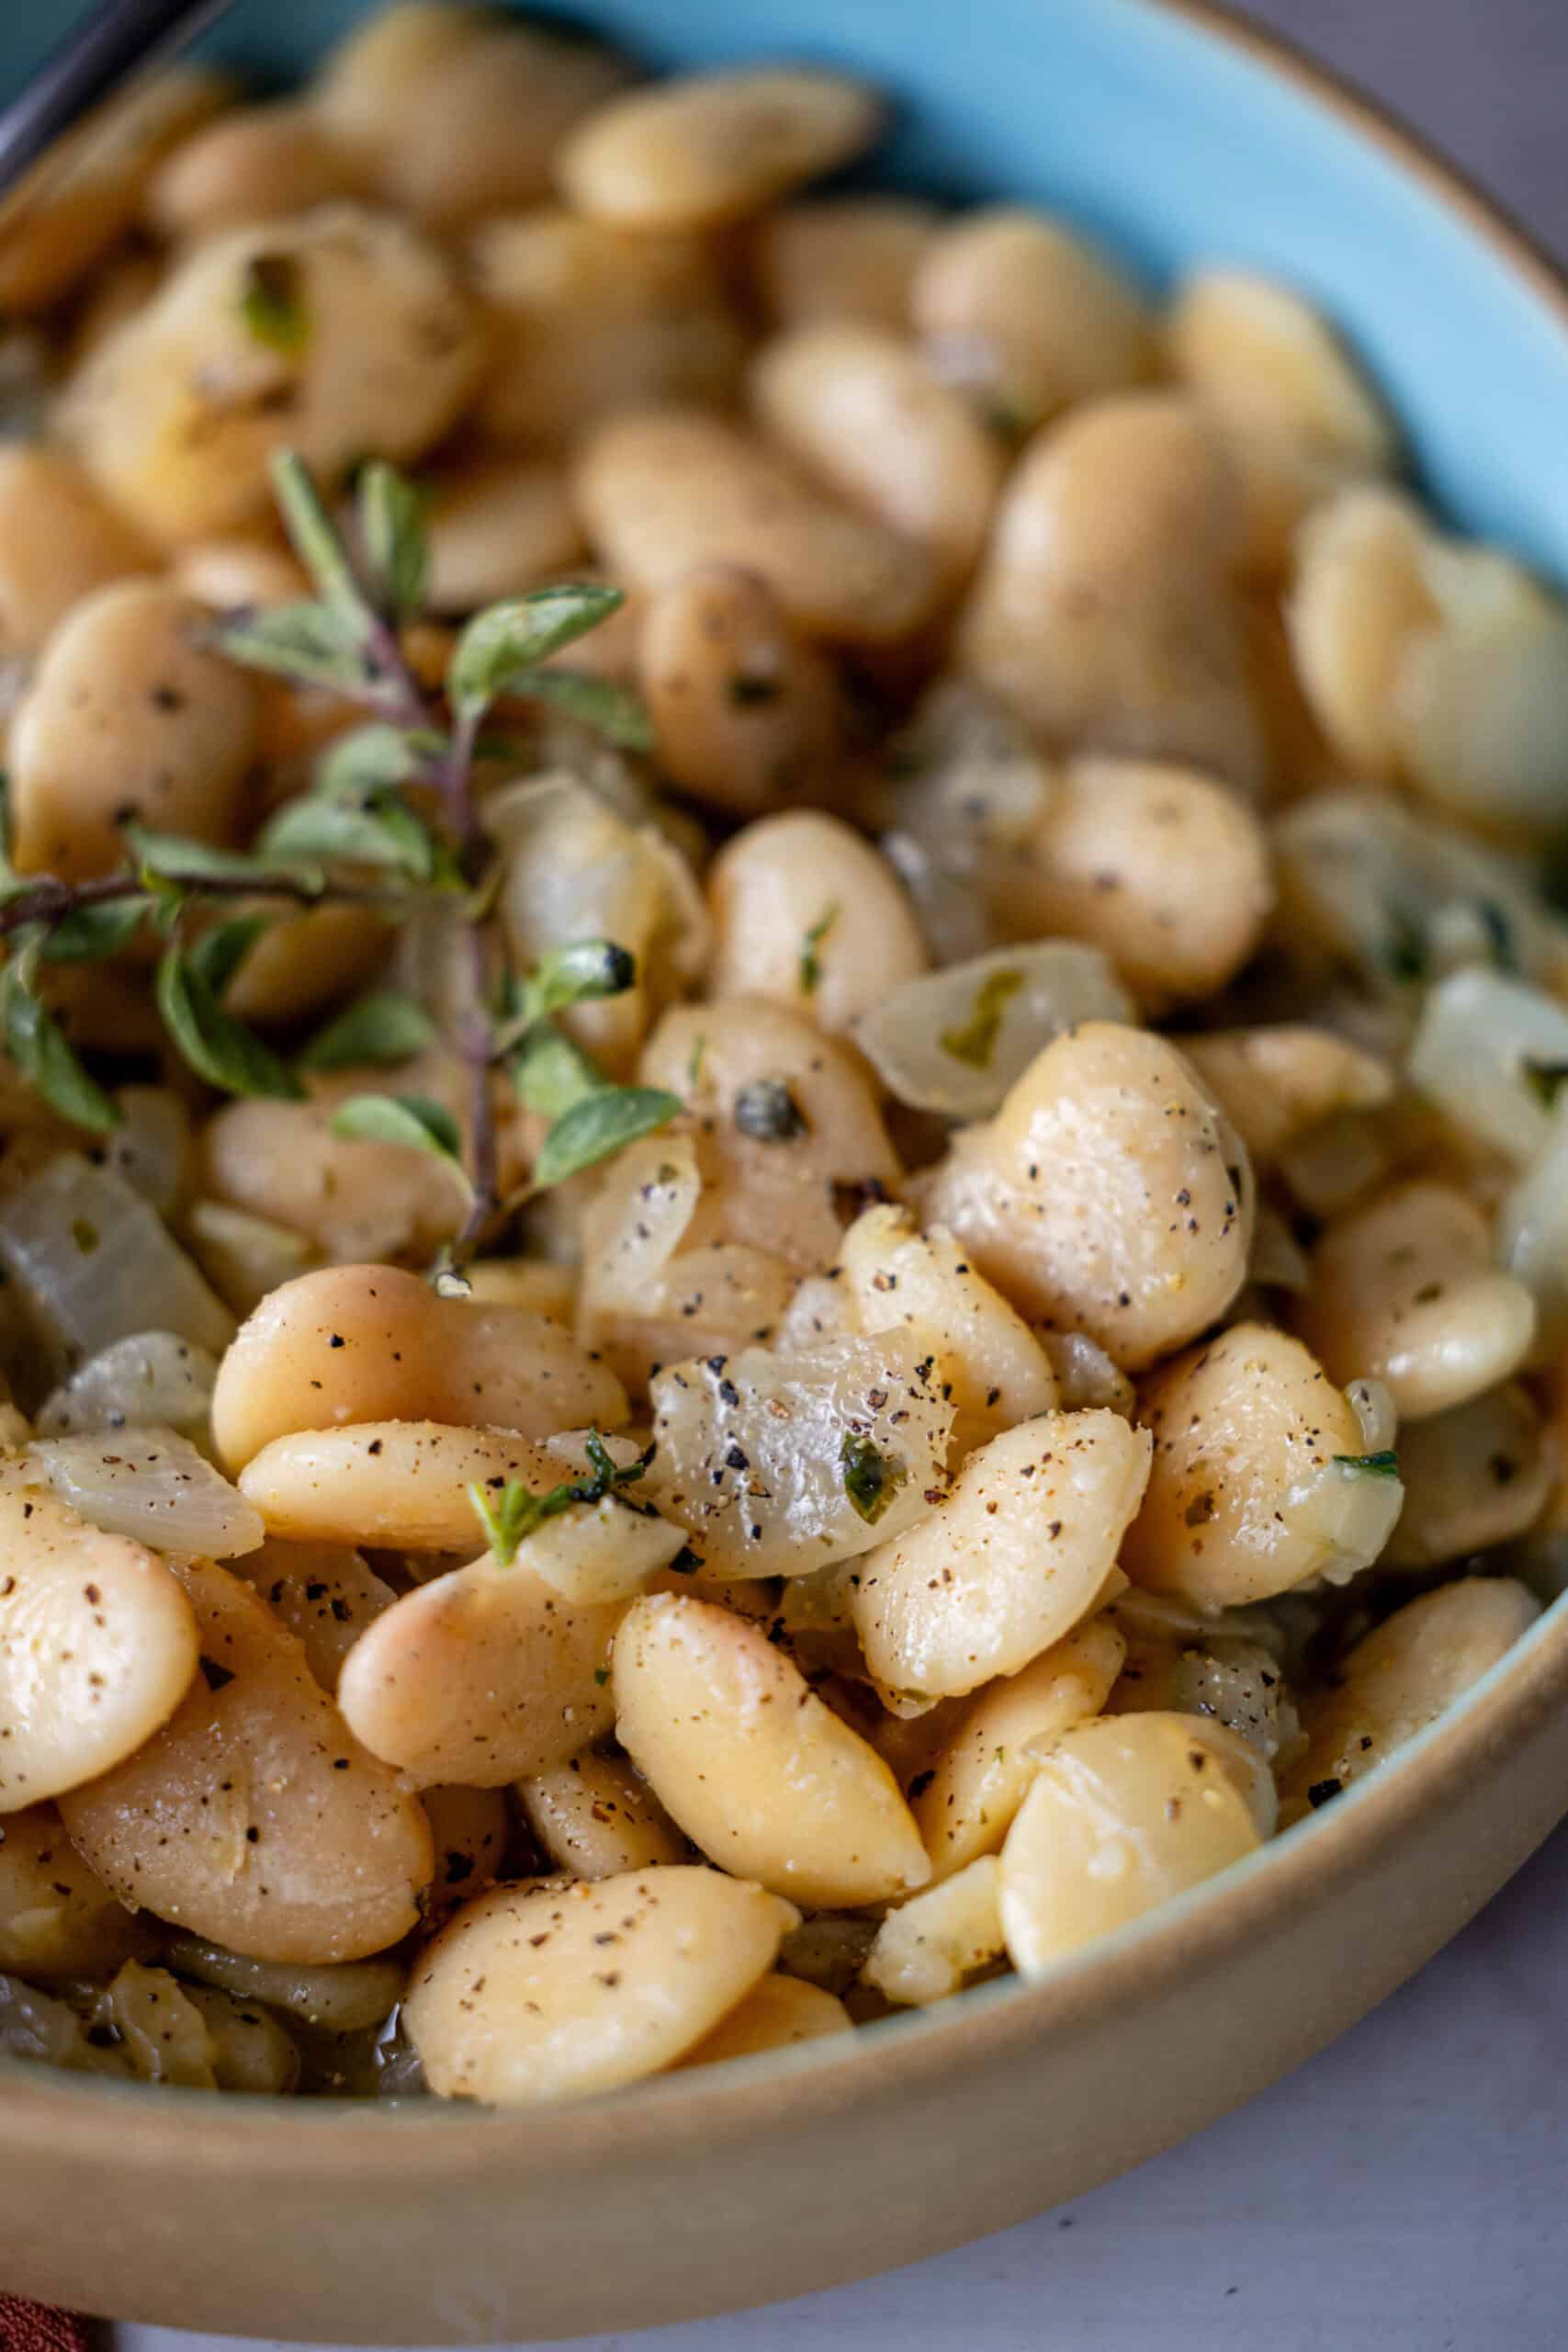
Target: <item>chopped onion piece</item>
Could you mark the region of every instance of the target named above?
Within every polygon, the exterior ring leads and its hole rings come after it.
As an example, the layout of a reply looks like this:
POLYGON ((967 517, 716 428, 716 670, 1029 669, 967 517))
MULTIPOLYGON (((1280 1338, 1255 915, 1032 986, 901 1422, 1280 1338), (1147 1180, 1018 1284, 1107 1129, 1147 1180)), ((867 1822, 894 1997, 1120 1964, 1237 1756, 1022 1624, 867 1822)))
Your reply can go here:
POLYGON ((1563 1093, 1551 1119, 1546 1146, 1499 1206, 1496 1235, 1500 1263, 1531 1290, 1540 1312, 1537 1353, 1544 1363, 1556 1361, 1568 1342, 1568 1093, 1563 1093))
POLYGON ((308 1238, 271 1220, 215 1200, 199 1200, 193 1204, 184 1222, 193 1252, 218 1293, 237 1314, 248 1315, 273 1289, 320 1264, 320 1254, 308 1238))
POLYGON ((991 952, 901 983, 855 1024, 853 1038, 894 1096, 912 1106, 966 1120, 990 1116, 1041 1049, 1073 1024, 1089 1020, 1137 1023, 1135 1004, 1100 950, 1074 942, 1047 941, 991 952))
POLYGON ((129 1333, 159 1328, 220 1355, 234 1335, 235 1320, 144 1199, 121 1176, 73 1152, 63 1152, 0 1203, 0 1260, 20 1292, 56 1375, 62 1375, 129 1333))
POLYGON ((164 1220, 172 1220, 190 1191, 193 1157, 191 1116, 180 1099, 167 1089, 130 1085, 118 1091, 115 1097, 123 1123, 105 1140, 101 1164, 125 1179, 164 1220))
POLYGON ((92 1524, 108 1532, 127 1535, 156 1550, 224 1559, 257 1549, 266 1533, 261 1515, 206 1459, 187 1439, 169 1429, 137 1429, 112 1442, 99 1436, 74 1436, 36 1443, 29 1453, 58 1494, 92 1524))
POLYGON ((219 1360, 209 1351, 163 1329, 132 1334, 100 1351, 52 1392, 35 1416, 38 1433, 44 1438, 112 1430, 164 1425, 186 1433, 201 1430, 208 1419, 219 1360))
POLYGON ((1536 988, 1483 969, 1472 968, 1454 974, 1430 992, 1412 1044, 1407 1072, 1415 1086, 1456 1123, 1523 1165, 1543 1151, 1552 1135, 1551 1106, 1568 1079, 1568 1009, 1536 988))

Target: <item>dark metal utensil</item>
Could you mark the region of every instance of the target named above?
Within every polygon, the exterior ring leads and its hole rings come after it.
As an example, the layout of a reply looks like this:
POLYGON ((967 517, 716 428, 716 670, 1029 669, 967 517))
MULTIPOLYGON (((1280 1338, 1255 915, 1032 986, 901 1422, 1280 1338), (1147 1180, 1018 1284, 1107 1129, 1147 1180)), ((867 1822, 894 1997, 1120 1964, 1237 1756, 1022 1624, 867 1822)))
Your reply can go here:
POLYGON ((100 0, 100 5, 71 30, 14 99, 0 111, 0 195, 11 187, 56 139, 138 71, 184 46, 229 5, 229 0, 100 0))

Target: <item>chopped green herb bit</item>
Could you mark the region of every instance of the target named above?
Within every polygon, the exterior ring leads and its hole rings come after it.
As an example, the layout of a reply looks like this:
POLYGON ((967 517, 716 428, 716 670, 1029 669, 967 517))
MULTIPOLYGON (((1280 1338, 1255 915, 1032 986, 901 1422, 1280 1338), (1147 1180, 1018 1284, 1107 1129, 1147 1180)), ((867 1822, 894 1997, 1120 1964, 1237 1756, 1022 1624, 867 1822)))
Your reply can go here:
POLYGON ((1399 1474, 1398 1455, 1392 1450, 1383 1450, 1371 1453, 1359 1455, 1336 1454, 1333 1458, 1337 1464, 1352 1472, 1384 1477, 1397 1477, 1399 1474))
POLYGON ((1010 967, 993 972, 977 989, 967 1022, 941 1033, 940 1043, 945 1053, 978 1070, 988 1069, 994 1057, 1005 1005, 1023 985, 1023 973, 1010 967))
POLYGON ((736 1129, 751 1139, 772 1143, 797 1140, 808 1132, 808 1125, 787 1084, 783 1079, 764 1078, 754 1080, 739 1091, 734 1102, 733 1117, 736 1129))
POLYGON ((252 257, 245 265, 242 284, 240 308, 246 329, 254 341, 284 356, 296 356, 305 348, 310 336, 310 320, 305 302, 300 264, 294 254, 264 252, 252 257))
POLYGON ((578 1504, 594 1505, 620 1487, 636 1482, 645 1474, 650 1455, 645 1454, 621 1468, 615 1464, 597 1430, 591 1430, 585 1442, 592 1472, 536 1496, 522 1481, 508 1481, 493 1498, 481 1484, 471 1484, 467 1490, 499 1566, 511 1566, 522 1543, 547 1521, 561 1515, 578 1504))
POLYGON ((851 1432, 845 1436, 840 1452, 845 1491, 856 1513, 868 1524, 875 1524, 887 1510, 908 1474, 898 1459, 879 1450, 868 1438, 851 1432))
POLYGON ((815 994, 821 982, 821 964, 818 951, 835 925, 841 910, 839 902, 833 902, 804 934, 798 966, 800 990, 807 997, 815 994))
POLYGON ((1521 1061, 1521 1071, 1526 1082, 1538 1101, 1548 1110, 1554 1106, 1564 1084, 1568 1082, 1568 1061, 1527 1057, 1521 1061))

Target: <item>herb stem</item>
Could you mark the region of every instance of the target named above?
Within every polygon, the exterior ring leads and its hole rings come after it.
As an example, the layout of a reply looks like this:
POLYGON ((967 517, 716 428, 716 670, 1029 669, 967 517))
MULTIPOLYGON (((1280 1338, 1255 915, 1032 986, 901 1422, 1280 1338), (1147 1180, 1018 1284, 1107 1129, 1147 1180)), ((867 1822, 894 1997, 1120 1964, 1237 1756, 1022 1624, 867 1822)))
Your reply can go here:
MULTIPOLYGON (((51 930, 82 909, 148 895, 148 885, 140 874, 132 871, 71 885, 49 876, 0 903, 0 938, 36 923, 51 930)), ((307 906, 333 902, 390 908, 400 903, 394 893, 333 883, 323 888, 279 875, 219 876, 197 872, 187 876, 160 872, 160 882, 206 897, 280 898, 307 906)))

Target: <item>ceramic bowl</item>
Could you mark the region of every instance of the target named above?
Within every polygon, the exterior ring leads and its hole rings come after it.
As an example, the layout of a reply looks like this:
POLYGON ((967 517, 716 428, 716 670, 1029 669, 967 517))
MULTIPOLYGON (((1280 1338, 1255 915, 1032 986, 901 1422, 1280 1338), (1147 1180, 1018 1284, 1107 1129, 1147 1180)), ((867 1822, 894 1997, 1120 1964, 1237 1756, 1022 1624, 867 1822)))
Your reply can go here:
MULTIPOLYGON (((679 2075, 576 2109, 506 2116, 438 2105, 394 2115, 338 2106, 209 2100, 11 2069, 0 2078, 0 2278, 8 2288, 120 2317, 292 2338, 432 2345, 618 2330, 735 2310, 931 2255, 1077 2195, 1204 2125, 1310 2055, 1415 1970, 1495 1891, 1568 1808, 1568 1602, 1560 1602, 1462 1703, 1386 1768, 1223 1878, 1079 1956, 1042 1984, 996 1983, 925 2014, 732 2067, 679 2075)), ((1325 305, 1357 345, 1403 420, 1425 487, 1458 522, 1568 576, 1568 475, 1560 448, 1568 400, 1568 291, 1520 235, 1408 139, 1282 50, 1228 21, 1160 0, 602 0, 595 20, 659 63, 784 52, 843 61, 891 88, 904 118, 888 168, 942 193, 1034 198, 1075 215, 1156 277, 1215 255, 1280 272, 1325 305)), ((214 45, 280 74, 298 68, 356 12, 348 0, 241 0, 214 45)), ((45 0, 12 0, 0 23, 0 88, 59 30, 45 0)))

